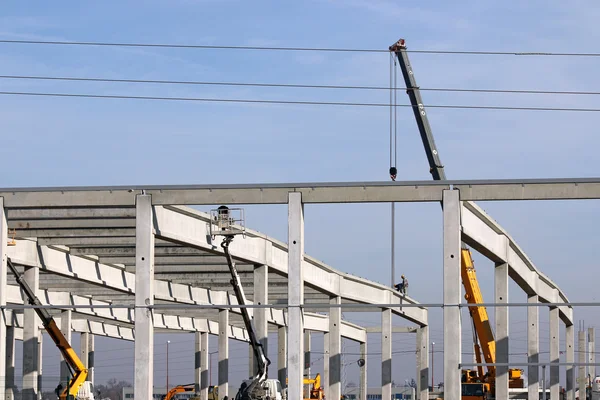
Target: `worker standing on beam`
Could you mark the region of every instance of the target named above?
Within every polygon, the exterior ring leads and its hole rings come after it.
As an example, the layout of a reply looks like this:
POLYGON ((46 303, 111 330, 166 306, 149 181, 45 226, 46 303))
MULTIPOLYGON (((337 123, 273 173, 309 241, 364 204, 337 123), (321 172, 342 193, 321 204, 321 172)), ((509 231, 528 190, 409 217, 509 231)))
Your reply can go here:
POLYGON ((402 281, 398 284, 395 285, 396 290, 400 292, 404 295, 408 294, 407 293, 408 283, 408 281, 404 275, 401 275, 402 281))

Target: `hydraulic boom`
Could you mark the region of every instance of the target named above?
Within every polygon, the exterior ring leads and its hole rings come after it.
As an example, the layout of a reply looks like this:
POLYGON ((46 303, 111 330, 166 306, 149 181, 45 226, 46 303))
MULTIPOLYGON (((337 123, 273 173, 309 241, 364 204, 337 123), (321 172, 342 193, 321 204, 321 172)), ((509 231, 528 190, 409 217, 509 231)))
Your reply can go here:
MULTIPOLYGON (((55 321, 46 309, 41 307, 35 307, 34 309, 41 321, 48 334, 58 348, 66 363, 70 370, 72 377, 68 383, 67 387, 62 390, 59 395, 60 400, 72 400, 76 398, 79 390, 86 380, 88 375, 88 371, 60 330, 57 326, 55 321)), ((14 275, 17 282, 25 294, 30 305, 35 306, 41 306, 42 304, 37 296, 17 270, 10 259, 7 259, 7 265, 14 275)))
MULTIPOLYGON (((258 371, 249 384, 241 390, 242 392, 240 397, 244 398, 245 393, 250 393, 256 385, 264 381, 268 375, 268 367, 271 362, 266 356, 262 345, 257 339, 254 327, 250 318, 247 307, 240 308, 242 316, 249 338, 258 367, 258 371)), ((231 282, 239 305, 246 305, 247 303, 237 269, 229 251, 229 245, 233 239, 233 235, 227 235, 223 240, 221 247, 223 248, 232 278, 231 282)))

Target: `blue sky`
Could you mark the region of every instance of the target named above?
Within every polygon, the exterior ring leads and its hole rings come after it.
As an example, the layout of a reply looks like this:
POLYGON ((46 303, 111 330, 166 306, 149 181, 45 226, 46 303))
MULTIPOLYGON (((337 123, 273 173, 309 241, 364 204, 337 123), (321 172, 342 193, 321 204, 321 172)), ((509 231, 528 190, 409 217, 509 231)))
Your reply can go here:
MULTIPOLYGON (((388 180, 388 108, 231 104, 0 96, 1 155, 5 170, 1 186, 41 186, 346 181, 388 180)), ((167 2, 80 2, 5 4, 0 15, 0 39, 364 48, 386 49, 400 37, 406 38, 409 49, 594 52, 600 36, 596 23, 600 10, 596 2, 475 2, 418 4, 373 0, 278 2, 175 0, 167 2)), ((388 54, 217 50, 50 46, 1 44, 0 74, 181 80, 388 86, 388 54)), ((597 176, 598 113, 429 109, 429 117, 449 179, 577 177, 597 176)), ((506 228, 537 264, 573 301, 596 300, 593 273, 598 261, 597 201, 581 202, 480 203, 506 228)), ((410 54, 419 86, 432 87, 598 91, 597 58, 410 54)), ((389 204, 309 206, 306 210, 306 251, 336 268, 383 283, 389 283, 389 204)), ((0 79, 1 91, 14 91, 364 102, 388 102, 388 92, 30 81, 0 79)), ((411 295, 421 302, 441 301, 441 215, 438 204, 402 204, 397 206, 397 274, 408 273, 411 295)), ((574 96, 444 93, 427 91, 422 94, 426 104, 448 104, 600 108, 598 96, 574 96)), ((398 109, 398 179, 430 179, 427 163, 410 108, 398 109)), ((117 376, 133 379, 133 351, 122 352, 129 344, 97 339, 98 381, 117 376), (131 355, 109 367, 111 357, 131 355)), ((287 239, 286 207, 247 207, 248 225, 283 240, 287 239)), ((178 335, 172 341, 181 358, 172 360, 171 371, 177 370, 183 384, 192 381, 192 338, 178 335)), ((524 309, 512 311, 511 350, 525 351, 524 309)), ((476 264, 486 300, 493 294, 492 264, 478 256, 476 264)), ((414 356, 394 358, 394 379, 399 383, 414 376, 414 356)), ((163 383, 164 370, 160 361, 166 337, 157 335, 156 385, 163 383)), ((45 376, 59 375, 52 346, 46 345, 45 376)), ((369 385, 379 383, 378 355, 370 357, 369 385)), ((576 309, 575 316, 594 326, 597 311, 576 309)), ((393 351, 413 350, 412 338, 398 337, 393 351)), ((245 360, 232 360, 232 381, 240 380, 245 360)), ((432 340, 441 344, 442 325, 432 322, 432 340)), ((374 325, 376 316, 346 316, 351 320, 374 325)), ((464 352, 469 352, 470 328, 465 322, 464 352)), ((379 352, 379 337, 369 337, 370 351, 379 352)), ((513 284, 510 298, 524 301, 524 295, 513 284)), ((348 365, 347 380, 356 380, 357 367, 348 365)), ((441 362, 436 361, 436 382, 442 378, 441 362)), ((407 103, 406 94, 398 92, 399 103, 407 103)), ((431 310, 432 319, 439 320, 440 310, 431 310)), ((358 348, 348 343, 347 352, 358 348)))

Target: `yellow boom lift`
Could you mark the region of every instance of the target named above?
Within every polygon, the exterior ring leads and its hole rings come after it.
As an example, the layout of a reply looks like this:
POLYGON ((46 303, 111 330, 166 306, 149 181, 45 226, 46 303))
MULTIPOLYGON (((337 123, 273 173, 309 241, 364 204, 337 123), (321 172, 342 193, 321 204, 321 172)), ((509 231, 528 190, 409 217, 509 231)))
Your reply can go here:
POLYGON ((33 306, 36 313, 40 319, 46 331, 56 345, 64 359, 69 369, 71 376, 66 388, 62 388, 62 384, 59 384, 55 391, 60 400, 94 400, 94 392, 92 382, 86 381, 88 374, 88 370, 79 358, 56 324, 56 322, 46 309, 41 307, 41 302, 15 267, 10 259, 7 259, 7 265, 14 275, 17 282, 26 296, 29 304, 33 306))
MULTIPOLYGON (((434 180, 446 180, 445 172, 436 146, 420 92, 407 54, 405 40, 401 39, 388 48, 395 53, 399 63, 413 111, 424 147, 430 168, 430 172, 434 180)), ((469 312, 473 323, 474 333, 474 350, 478 365, 482 363, 482 353, 485 363, 495 363, 496 359, 495 341, 486 308, 481 306, 469 306, 469 312)), ((489 394, 494 395, 496 370, 495 366, 489 365, 484 375, 482 366, 478 366, 477 371, 467 370, 462 370, 462 400, 468 400, 486 398, 489 394)), ((461 276, 463 285, 465 289, 465 298, 468 304, 483 304, 483 298, 477 278, 470 250, 463 244, 461 252, 461 276)), ((521 369, 509 369, 509 388, 522 388, 524 384, 521 369)))

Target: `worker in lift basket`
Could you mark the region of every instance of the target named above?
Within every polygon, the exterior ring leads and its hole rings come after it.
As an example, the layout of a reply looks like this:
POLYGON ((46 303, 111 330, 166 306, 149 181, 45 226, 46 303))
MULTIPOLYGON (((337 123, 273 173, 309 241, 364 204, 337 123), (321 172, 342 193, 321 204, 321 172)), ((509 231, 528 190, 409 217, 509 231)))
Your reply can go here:
POLYGON ((407 294, 408 282, 404 275, 401 275, 402 281, 394 286, 396 289, 398 291, 405 295, 407 294))

